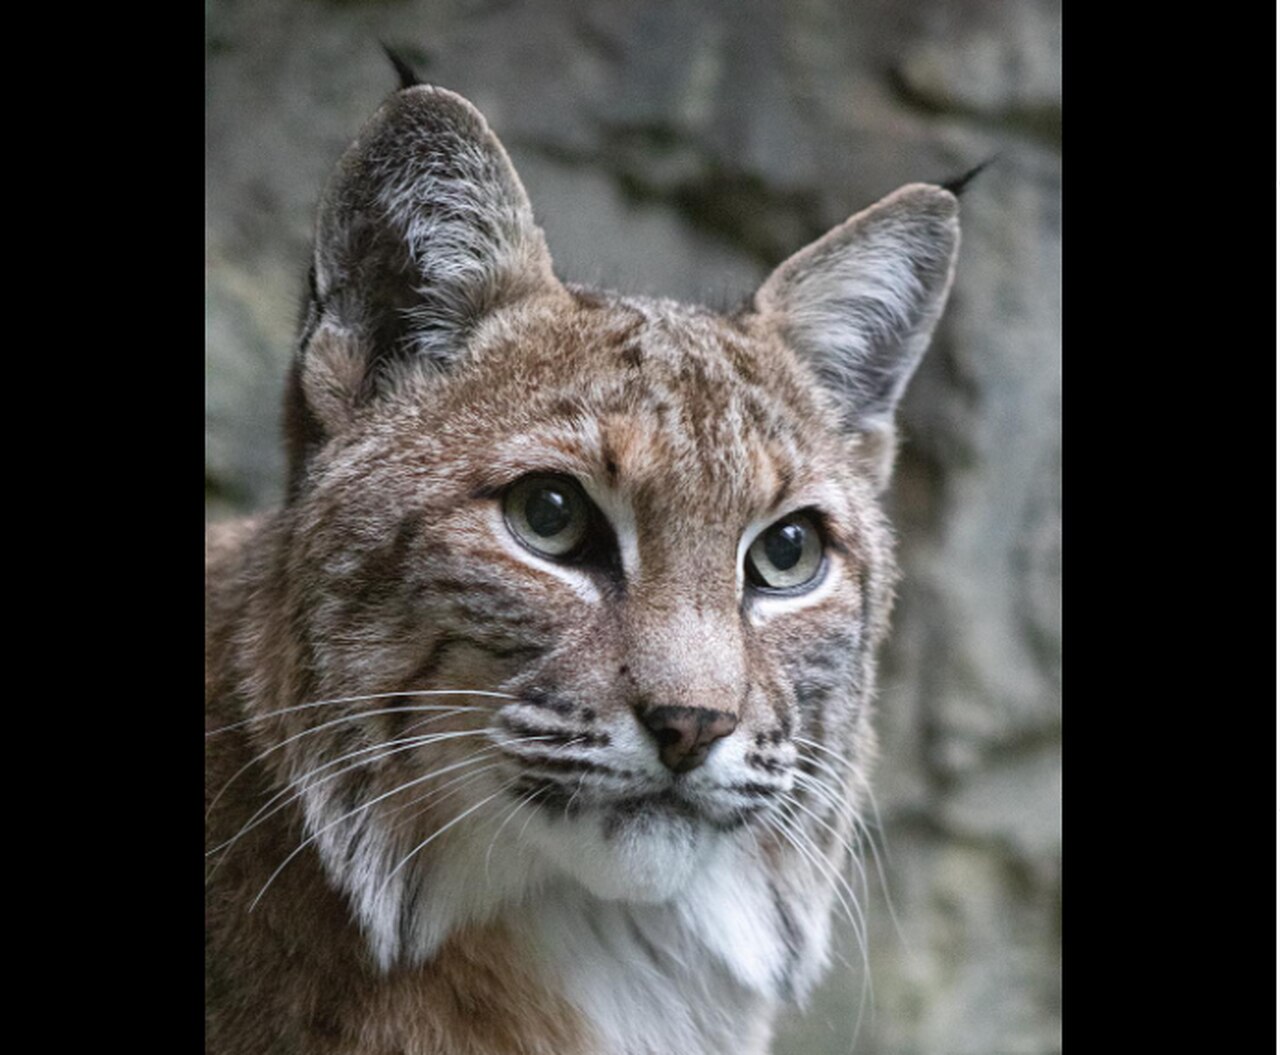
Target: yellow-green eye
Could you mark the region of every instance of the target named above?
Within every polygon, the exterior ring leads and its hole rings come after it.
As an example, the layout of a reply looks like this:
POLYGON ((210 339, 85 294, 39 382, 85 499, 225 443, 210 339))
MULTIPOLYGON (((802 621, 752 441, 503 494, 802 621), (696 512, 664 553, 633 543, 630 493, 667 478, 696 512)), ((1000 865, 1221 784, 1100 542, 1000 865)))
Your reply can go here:
POLYGON ((746 572, 749 579, 756 587, 768 590, 799 590, 815 581, 823 565, 823 545, 820 533, 813 519, 808 514, 796 513, 781 519, 760 533, 748 549, 746 560, 746 572))
POLYGON ((537 553, 550 557, 561 558, 572 554, 585 539, 589 525, 589 506, 578 485, 567 478, 535 475, 518 480, 507 492, 504 499, 504 514, 509 528, 519 541, 537 553))

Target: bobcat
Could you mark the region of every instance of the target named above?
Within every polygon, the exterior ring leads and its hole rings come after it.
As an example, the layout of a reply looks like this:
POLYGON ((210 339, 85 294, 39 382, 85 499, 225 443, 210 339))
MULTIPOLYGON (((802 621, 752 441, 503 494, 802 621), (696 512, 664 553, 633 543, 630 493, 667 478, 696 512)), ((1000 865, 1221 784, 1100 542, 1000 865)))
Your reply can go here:
POLYGON ((481 115, 462 97, 406 78, 341 158, 320 205, 307 303, 286 394, 287 499, 279 512, 211 528, 207 542, 207 1039, 209 1052, 395 1055, 718 1055, 767 1052, 776 1010, 810 993, 828 963, 832 911, 857 912, 844 872, 863 808, 875 742, 869 722, 877 643, 885 633, 896 566, 880 500, 894 457, 894 410, 948 297, 958 245, 958 200, 943 186, 908 184, 784 261, 735 315, 560 283, 517 173, 481 115))

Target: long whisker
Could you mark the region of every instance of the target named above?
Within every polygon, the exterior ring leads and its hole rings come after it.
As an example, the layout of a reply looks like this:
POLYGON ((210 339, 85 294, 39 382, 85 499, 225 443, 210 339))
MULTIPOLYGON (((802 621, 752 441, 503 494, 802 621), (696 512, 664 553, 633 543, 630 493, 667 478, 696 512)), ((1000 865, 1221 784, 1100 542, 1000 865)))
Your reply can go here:
MULTIPOLYGON (((859 910, 858 914, 862 924, 861 928, 855 927, 855 937, 858 942, 862 957, 863 978, 853 1040, 851 1048, 855 1046, 869 998, 873 1019, 875 1010, 874 983, 869 960, 869 924, 861 901, 842 871, 821 852, 813 838, 798 826, 797 834, 808 841, 822 861, 828 865, 829 872, 837 878, 859 910)), ((848 842, 836 833, 839 843, 858 868, 864 890, 866 887, 866 875, 858 855, 848 842)), ((825 827, 830 828, 824 821, 810 813, 825 827)), ((804 812, 809 813, 800 803, 796 803, 804 812)))
MULTIPOLYGON (((576 787, 566 803, 564 809, 564 814, 567 819, 570 815, 571 809, 578 796, 581 793, 587 774, 586 770, 579 774, 576 787)), ((568 742, 570 743, 582 739, 580 736, 568 742)))
POLYGON ((825 857, 803 830, 797 826, 787 825, 781 817, 765 815, 764 819, 780 834, 821 874, 832 880, 832 889, 854 930, 862 947, 866 965, 866 950, 864 941, 864 922, 856 895, 844 877, 825 857))
POLYGON ((361 695, 351 696, 311 702, 295 705, 253 716, 221 727, 206 733, 206 738, 256 722, 261 721, 284 714, 318 707, 399 697, 444 696, 473 696, 512 700, 519 698, 507 693, 484 690, 403 690, 361 695))
MULTIPOLYGON (((486 851, 485 860, 485 871, 486 883, 490 882, 490 863, 491 855, 498 838, 505 827, 523 807, 539 795, 549 790, 549 785, 543 785, 535 789, 519 801, 502 822, 494 834, 486 851)), ((583 741, 584 737, 580 735, 568 740, 552 749, 550 755, 583 741)), ((528 820, 524 828, 520 829, 522 834, 527 828, 528 820)))
POLYGON ((819 849, 813 846, 812 841, 801 828, 788 826, 779 818, 766 815, 764 819, 776 831, 780 834, 820 873, 833 880, 832 891, 853 928, 862 955, 863 981, 855 1029, 855 1045, 868 995, 872 985, 865 925, 856 896, 842 874, 827 861, 819 849))
POLYGON ((302 784, 318 773, 348 758, 378 750, 396 744, 419 743, 433 743, 436 737, 448 737, 455 732, 472 732, 476 730, 447 730, 443 732, 423 733, 412 736, 405 735, 412 729, 418 728, 444 720, 461 712, 452 709, 415 722, 401 730, 401 735, 395 739, 355 750, 316 767, 303 774, 291 778, 290 784, 302 784))
MULTIPOLYGON (((268 807, 294 786, 304 789, 307 781, 318 773, 348 759, 375 752, 396 744, 425 744, 435 742, 430 738, 439 734, 422 734, 416 737, 402 737, 357 749, 326 762, 300 775, 291 778, 283 789, 279 791, 250 818, 250 823, 268 807)), ((451 708, 442 713, 414 723, 402 731, 406 733, 412 728, 418 728, 447 718, 464 710, 451 708)), ((361 764, 372 764, 396 752, 390 752, 368 760, 361 764)), ((349 772, 352 766, 339 772, 349 772)))
MULTIPOLYGON (((797 735, 795 741, 818 750, 840 762, 866 795, 875 817, 875 827, 881 834, 881 839, 877 839, 872 829, 860 815, 855 815, 855 823, 860 829, 865 843, 869 846, 893 927, 902 948, 909 951, 910 947, 896 911, 884 866, 891 858, 887 841, 883 838, 884 828, 872 788, 866 774, 837 752, 823 744, 797 735), (883 861, 881 855, 881 843, 883 847, 883 861)), ((830 765, 817 758, 809 759, 828 772, 839 783, 839 778, 830 765)))
POLYGON ((518 801, 499 826, 495 832, 486 851, 484 867, 485 880, 487 884, 491 882, 490 869, 490 858, 497 841, 501 833, 506 826, 524 806, 528 804, 535 798, 548 790, 549 785, 541 785, 518 801))
MULTIPOLYGON (((477 758, 473 755, 462 761, 405 782, 361 805, 341 815, 308 836, 288 855, 272 874, 250 904, 249 911, 253 911, 273 881, 293 859, 320 836, 343 821, 410 787, 423 783, 445 773, 473 763, 477 758)), ((476 734, 497 732, 497 729, 475 730, 476 734)))
MULTIPOLYGON (((850 778, 867 794, 872 803, 876 818, 877 829, 883 830, 878 809, 875 805, 871 786, 867 774, 850 760, 840 753, 819 742, 798 735, 793 737, 795 742, 819 751, 833 759, 846 769, 850 778)), ((811 758, 816 764, 824 764, 819 759, 811 758)))
MULTIPOLYGON (((859 847, 871 841, 861 825, 857 811, 851 802, 841 803, 830 788, 826 787, 820 780, 797 771, 795 776, 799 785, 813 793, 832 808, 838 817, 843 817, 853 824, 857 845, 853 844, 839 831, 820 816, 808 810, 798 800, 791 803, 829 831, 843 848, 856 870, 863 890, 869 890, 870 886, 859 847)), ((901 930, 888 893, 886 881, 877 856, 876 865, 894 926, 902 940, 901 930)), ((864 916, 864 930, 868 927, 864 916)), ((870 843, 874 854, 874 843, 870 843)))
POLYGON ((846 797, 841 801, 839 789, 843 787, 846 778, 823 760, 816 758, 812 758, 807 760, 819 770, 831 778, 830 785, 816 776, 811 776, 798 769, 795 774, 798 783, 809 785, 816 791, 839 812, 843 815, 847 815, 857 829, 861 840, 872 841, 872 833, 852 798, 846 797))
MULTIPOLYGON (((459 777, 438 788, 433 788, 409 801, 396 806, 394 813, 402 813, 410 807, 426 800, 433 800, 405 820, 398 822, 396 826, 400 827, 425 813, 428 808, 444 798, 450 797, 454 793, 434 799, 442 789, 456 783, 459 777)), ((554 738, 553 736, 539 735, 530 735, 512 739, 473 754, 471 758, 476 759, 504 751, 511 745, 543 741, 554 738)), ((501 761, 481 770, 494 768, 502 764, 501 761)))
POLYGON ((399 707, 381 708, 340 717, 313 727, 308 728, 290 736, 257 755, 238 770, 227 780, 210 803, 205 814, 207 820, 218 802, 229 787, 240 777, 271 754, 304 737, 314 735, 336 725, 394 713, 413 713, 427 711, 447 711, 462 713, 467 711, 489 713, 487 708, 461 707, 451 708, 434 705, 416 705, 399 707))
MULTIPOLYGON (((395 808, 391 815, 402 814, 406 810, 419 803, 426 803, 407 817, 400 817, 389 825, 389 830, 402 829, 425 814, 432 808, 460 792, 468 785, 487 772, 501 767, 503 763, 499 760, 462 774, 436 787, 395 808), (443 794, 449 787, 454 789, 443 794)), ((498 748, 492 748, 478 753, 473 760, 477 761, 496 752, 498 748)))
MULTIPOLYGON (((522 841, 530 823, 537 814, 535 812, 531 812, 524 823, 517 841, 522 841)), ((548 784, 543 786, 541 790, 545 791, 550 789, 552 785, 548 784)))
MULTIPOLYGON (((831 861, 809 833, 797 823, 790 828, 791 833, 808 848, 807 859, 832 881, 833 892, 837 894, 853 928, 862 954, 862 961, 866 977, 870 977, 870 969, 867 939, 867 921, 857 894, 841 870, 831 861)), ((788 796, 789 805, 799 808, 813 817, 812 813, 792 797, 788 796)), ((847 845, 841 840, 843 846, 847 851, 847 845)))
POLYGON ((507 788, 513 785, 521 778, 522 774, 518 774, 503 785, 496 791, 475 803, 452 820, 444 825, 410 851, 387 875, 380 888, 381 894, 397 872, 402 868, 418 853, 433 841, 454 826, 495 798, 504 793, 507 788))
MULTIPOLYGON (((522 743, 528 741, 550 739, 551 737, 536 736, 519 738, 475 752, 460 761, 405 782, 336 818, 304 839, 281 863, 271 875, 250 904, 249 911, 253 911, 274 880, 293 859, 322 834, 343 821, 411 787, 436 778, 451 771, 471 765, 487 755, 499 750, 511 743, 522 743)), ((455 734, 440 734, 447 736, 480 735, 491 735, 501 731, 491 728, 486 728, 455 734)), ((414 803, 435 793, 440 789, 435 790, 397 808, 396 812, 400 812, 414 803)))
MULTIPOLYGON (((822 752, 840 763, 858 786, 861 792, 865 794, 872 808, 875 823, 874 830, 880 832, 883 837, 884 826, 871 784, 865 773, 842 755, 823 744, 803 737, 795 736, 796 742, 822 752)), ((878 852, 872 827, 860 818, 861 826, 866 834, 874 852, 878 852)), ((810 761, 831 774, 838 784, 840 779, 830 765, 821 759, 811 757, 810 761)), ((886 862, 891 861, 888 843, 884 840, 883 849, 886 862)))
POLYGON ((206 856, 210 856, 224 848, 228 848, 250 831, 293 802, 299 800, 308 791, 363 766, 371 765, 395 754, 458 737, 475 735, 475 730, 429 734, 387 741, 347 753, 321 765, 293 779, 257 810, 233 837, 207 851, 206 856), (375 756, 337 770, 318 780, 310 780, 317 774, 349 759, 368 754, 375 756), (287 795, 285 801, 278 801, 287 795))
POLYGON ((858 778, 864 778, 864 774, 848 758, 823 743, 794 734, 793 738, 795 742, 819 751, 833 758, 850 770, 851 774, 858 778))
POLYGON ((814 815, 817 820, 839 837, 850 853, 855 853, 863 841, 863 829, 860 825, 856 804, 849 800, 840 798, 835 791, 819 779, 797 771, 794 775, 797 785, 802 789, 811 793, 821 804, 825 804, 837 817, 848 822, 853 830, 852 835, 857 841, 857 846, 851 843, 833 827, 820 817, 814 815))
POLYGON ((809 788, 819 795, 842 816, 847 816, 857 830, 860 842, 872 842, 872 850, 875 851, 870 830, 853 800, 847 797, 842 800, 837 789, 842 788, 845 778, 826 762, 816 757, 806 760, 831 778, 832 784, 828 785, 818 777, 805 774, 802 769, 796 769, 795 776, 797 782, 809 788))
MULTIPOLYGON (((791 805, 799 809, 833 835, 838 844, 853 862, 858 871, 863 888, 867 889, 867 877, 856 848, 843 833, 818 814, 810 810, 794 797, 789 797, 791 805)), ((819 793, 820 797, 836 811, 837 816, 848 816, 852 820, 852 815, 845 813, 845 807, 832 797, 828 791, 809 778, 800 779, 804 774, 796 773, 797 780, 802 786, 819 793)))
MULTIPOLYGON (((903 949, 911 952, 894 905, 886 873, 874 837, 856 810, 851 809, 847 815, 855 829, 858 848, 865 846, 869 848, 892 926, 903 949)), ((813 778, 797 773, 797 782, 813 791, 834 807, 834 798, 830 790, 813 778)), ((862 863, 865 855, 859 853, 851 846, 850 855, 859 872, 864 889, 870 890, 871 886, 862 863)))
POLYGON ((478 708, 474 709, 465 707, 452 708, 444 713, 417 720, 404 726, 401 731, 401 735, 409 733, 412 730, 428 725, 447 717, 452 713, 465 713, 470 710, 478 710, 488 714, 493 712, 487 708, 478 708))

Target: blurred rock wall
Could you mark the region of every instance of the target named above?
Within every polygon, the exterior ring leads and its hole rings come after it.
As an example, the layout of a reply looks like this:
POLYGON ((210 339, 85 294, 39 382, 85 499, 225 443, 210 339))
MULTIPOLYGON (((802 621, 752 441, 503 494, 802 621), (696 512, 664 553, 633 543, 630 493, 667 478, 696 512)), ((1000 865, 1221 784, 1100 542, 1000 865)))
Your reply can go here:
POLYGON ((855 943, 807 1013, 786 1019, 774 1049, 780 1054, 1007 1055, 1060 1051, 1060 0, 703 0, 594 0, 590 2, 210 0, 206 5, 206 494, 211 518, 279 501, 278 404, 307 257, 313 207, 330 166, 395 81, 377 44, 384 40, 409 57, 426 79, 461 92, 485 112, 523 176, 563 278, 727 307, 741 299, 785 256, 903 182, 947 179, 999 153, 963 200, 961 261, 952 301, 903 409, 904 442, 893 499, 905 576, 879 694, 883 758, 876 781, 890 909, 873 861, 868 861, 872 998, 858 1011, 864 981, 855 943))

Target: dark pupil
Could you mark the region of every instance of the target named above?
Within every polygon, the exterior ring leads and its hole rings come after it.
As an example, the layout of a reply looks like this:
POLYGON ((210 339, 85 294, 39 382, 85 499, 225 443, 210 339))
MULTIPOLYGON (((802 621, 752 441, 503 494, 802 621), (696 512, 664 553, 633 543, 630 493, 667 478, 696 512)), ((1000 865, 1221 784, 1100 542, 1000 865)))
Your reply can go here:
POLYGON ((571 522, 571 512, 569 499, 563 492, 549 488, 543 488, 533 493, 526 503, 525 514, 527 522, 535 533, 543 537, 552 537, 563 531, 571 522))
POLYGON ((802 554, 805 535, 804 528, 797 524, 789 523, 773 529, 767 533, 764 542, 764 551, 771 564, 777 569, 783 571, 790 569, 798 562, 802 554))

